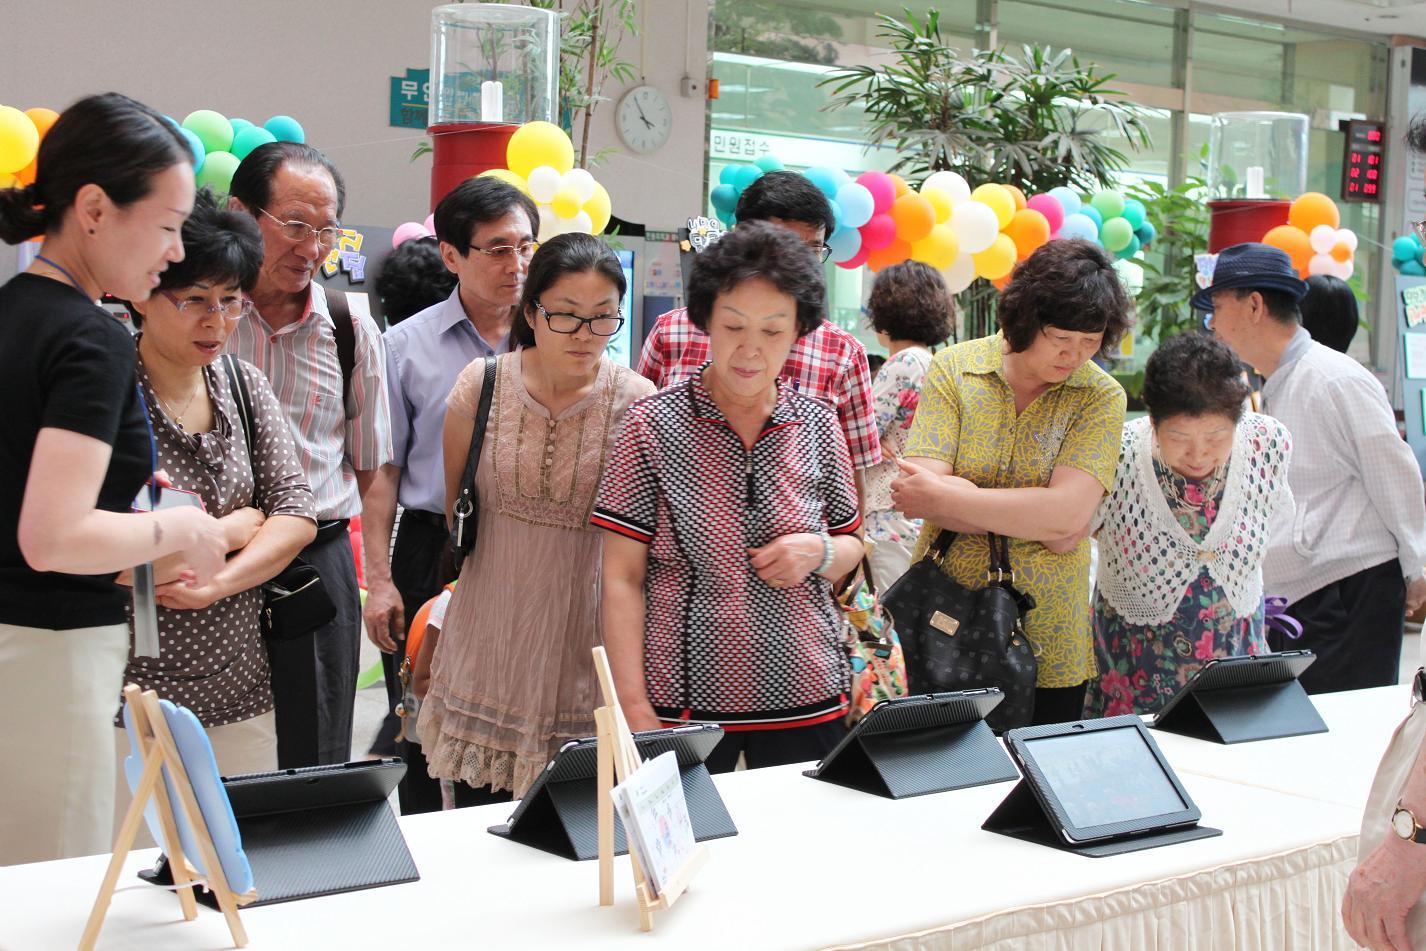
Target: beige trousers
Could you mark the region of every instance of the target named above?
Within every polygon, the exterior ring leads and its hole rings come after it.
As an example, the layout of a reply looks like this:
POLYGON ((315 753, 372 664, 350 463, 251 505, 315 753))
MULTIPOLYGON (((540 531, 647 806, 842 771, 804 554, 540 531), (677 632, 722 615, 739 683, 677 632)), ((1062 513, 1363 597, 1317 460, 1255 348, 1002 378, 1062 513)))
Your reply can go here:
MULTIPOLYGON (((1395 731, 1376 773, 1364 815, 1359 838, 1358 863, 1377 847, 1391 831, 1390 820, 1407 779, 1426 738, 1426 703, 1417 703, 1395 731)), ((1426 897, 1420 897, 1408 915, 1407 931, 1415 948, 1426 948, 1426 897)))
MULTIPOLYGON (((212 746, 220 775, 225 776, 274 771, 278 768, 274 711, 269 711, 244 721, 205 729, 212 746)), ((122 728, 113 729, 113 743, 116 778, 112 828, 116 834, 133 799, 123 769, 123 760, 131 753, 127 732, 122 728)), ((145 824, 140 826, 134 848, 150 848, 156 845, 145 824)))
POLYGON ((111 720, 119 704, 129 641, 126 624, 66 630, 51 630, 0 624, 0 814, 0 866, 110 852, 114 786, 111 720))

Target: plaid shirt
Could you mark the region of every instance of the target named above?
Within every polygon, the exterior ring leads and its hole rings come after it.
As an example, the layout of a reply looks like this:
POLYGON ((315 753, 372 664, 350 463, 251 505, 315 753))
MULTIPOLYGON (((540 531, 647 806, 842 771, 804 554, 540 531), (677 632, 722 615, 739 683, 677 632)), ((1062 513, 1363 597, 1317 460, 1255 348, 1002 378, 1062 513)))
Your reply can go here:
MULTIPOLYGON (((830 322, 824 322, 814 331, 796 340, 783 367, 783 376, 797 392, 823 402, 836 412, 855 469, 868 469, 883 461, 871 398, 871 381, 865 349, 855 337, 830 322)), ((661 315, 645 341, 637 371, 663 390, 691 378, 709 358, 708 337, 688 320, 685 309, 680 308, 661 315)))

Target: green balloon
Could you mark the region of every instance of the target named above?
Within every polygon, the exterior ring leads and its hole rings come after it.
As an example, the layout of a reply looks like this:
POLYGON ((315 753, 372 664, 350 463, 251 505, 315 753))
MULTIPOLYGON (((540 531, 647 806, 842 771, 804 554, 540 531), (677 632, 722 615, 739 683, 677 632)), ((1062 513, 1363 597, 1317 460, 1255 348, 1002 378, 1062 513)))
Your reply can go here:
POLYGON ((1101 243, 1109 252, 1118 252, 1128 247, 1135 236, 1132 227, 1128 221, 1121 217, 1116 217, 1105 221, 1099 231, 1101 243))
POLYGON ((1115 253, 1116 258, 1120 260, 1125 260, 1133 258, 1142 249, 1142 245, 1137 235, 1133 235, 1127 246, 1115 253))
POLYGON ((232 126, 226 117, 212 110, 197 110, 186 117, 182 125, 197 135, 207 152, 227 151, 231 146, 234 133, 232 126))
POLYGON ((241 162, 236 156, 226 151, 209 151, 202 167, 196 177, 196 184, 200 187, 208 186, 217 194, 227 194, 232 176, 241 162))
MULTIPOLYGON (((1122 195, 1112 190, 1104 190, 1095 194, 1090 203, 1102 216, 1107 224, 1110 219, 1121 217, 1124 211, 1124 199, 1122 195)), ((1129 230, 1132 235, 1132 225, 1129 230)))
POLYGON ((264 127, 256 126, 250 126, 239 131, 233 138, 230 150, 233 155, 240 160, 246 158, 249 153, 259 146, 276 141, 275 136, 264 127))

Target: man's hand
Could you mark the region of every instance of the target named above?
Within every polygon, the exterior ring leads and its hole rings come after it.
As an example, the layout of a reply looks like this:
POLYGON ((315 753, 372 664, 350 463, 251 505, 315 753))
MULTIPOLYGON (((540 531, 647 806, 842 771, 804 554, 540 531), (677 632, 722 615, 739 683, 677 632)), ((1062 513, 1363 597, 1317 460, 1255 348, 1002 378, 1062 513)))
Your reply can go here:
POLYGON ((1406 931, 1407 914, 1426 889, 1426 845, 1404 841, 1389 831, 1387 838, 1363 860, 1351 874, 1342 908, 1343 921, 1349 934, 1358 944, 1376 951, 1412 951, 1412 945, 1406 931))
POLYGON ((1414 614, 1426 601, 1426 573, 1414 579, 1407 585, 1406 596, 1406 614, 1414 614))
POLYGON ((363 615, 368 637, 383 653, 394 653, 396 649, 396 640, 405 638, 405 619, 401 598, 391 580, 377 580, 369 577, 367 597, 363 610, 363 615))

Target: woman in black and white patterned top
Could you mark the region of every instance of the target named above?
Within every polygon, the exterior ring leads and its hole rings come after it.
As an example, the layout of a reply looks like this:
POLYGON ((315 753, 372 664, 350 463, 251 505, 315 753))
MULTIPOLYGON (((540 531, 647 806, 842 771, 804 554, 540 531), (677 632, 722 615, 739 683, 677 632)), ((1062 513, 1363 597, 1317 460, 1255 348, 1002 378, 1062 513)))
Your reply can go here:
MULTIPOLYGON (((136 310, 143 328, 138 344, 138 378, 147 400, 161 467, 176 489, 197 493, 209 513, 220 518, 227 531, 230 554, 225 566, 205 585, 193 588, 183 583, 184 566, 171 558, 155 565, 160 656, 135 656, 132 639, 125 679, 193 710, 208 732, 221 774, 275 770, 277 763, 270 670, 260 630, 261 584, 278 574, 316 534, 313 496, 297 459, 288 423, 263 373, 239 361, 251 397, 255 446, 249 446, 228 378, 218 358, 234 324, 245 316, 251 305, 242 292, 255 281, 262 256, 261 238, 250 217, 219 210, 204 192, 183 229, 186 258, 163 273, 158 291, 136 310)), ((121 728, 115 737, 121 762, 129 747, 121 728)), ((127 789, 120 776, 119 809, 127 805, 127 789)))

